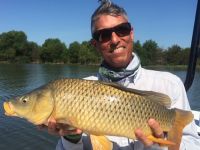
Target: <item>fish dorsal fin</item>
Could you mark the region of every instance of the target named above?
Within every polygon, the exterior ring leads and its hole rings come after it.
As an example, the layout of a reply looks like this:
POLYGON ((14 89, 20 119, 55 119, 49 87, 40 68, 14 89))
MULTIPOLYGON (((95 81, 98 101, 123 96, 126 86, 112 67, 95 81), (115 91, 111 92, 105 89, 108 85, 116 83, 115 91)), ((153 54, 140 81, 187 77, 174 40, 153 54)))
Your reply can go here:
POLYGON ((102 136, 90 135, 91 142, 93 150, 112 150, 113 148, 113 143, 112 142, 108 140, 109 139, 104 136, 102 136))
POLYGON ((169 108, 171 105, 171 100, 169 96, 165 94, 157 92, 151 91, 145 91, 134 89, 128 88, 115 83, 105 82, 100 81, 102 82, 100 83, 107 85, 118 89, 124 91, 128 92, 142 96, 143 96, 154 102, 158 103, 165 106, 165 107, 169 108))
POLYGON ((171 104, 171 100, 169 96, 165 94, 160 93, 151 91, 143 91, 147 93, 147 96, 146 97, 152 101, 153 101, 165 106, 165 107, 170 108, 171 104))

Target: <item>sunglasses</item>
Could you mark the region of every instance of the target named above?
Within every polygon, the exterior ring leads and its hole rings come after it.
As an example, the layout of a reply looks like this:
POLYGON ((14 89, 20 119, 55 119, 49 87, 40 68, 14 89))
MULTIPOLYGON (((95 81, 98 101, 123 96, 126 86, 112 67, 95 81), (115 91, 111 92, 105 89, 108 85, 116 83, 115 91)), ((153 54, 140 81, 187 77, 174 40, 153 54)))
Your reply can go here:
POLYGON ((98 30, 95 32, 94 32, 92 36, 95 40, 104 43, 102 42, 107 42, 111 40, 112 34, 114 31, 119 37, 123 37, 129 35, 131 30, 132 30, 131 24, 128 22, 124 23, 123 23, 116 26, 112 28, 108 28, 100 30, 98 30))

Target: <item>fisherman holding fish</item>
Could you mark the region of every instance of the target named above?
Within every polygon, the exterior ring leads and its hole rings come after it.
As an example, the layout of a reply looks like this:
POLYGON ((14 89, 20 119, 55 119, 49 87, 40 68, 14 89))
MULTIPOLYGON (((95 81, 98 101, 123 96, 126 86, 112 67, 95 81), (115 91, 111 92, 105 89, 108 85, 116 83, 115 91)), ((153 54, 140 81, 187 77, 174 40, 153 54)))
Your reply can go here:
POLYGON ((91 42, 103 58, 97 77, 93 76, 88 77, 83 80, 66 79, 55 81, 11 102, 5 102, 4 107, 6 114, 12 116, 16 115, 25 118, 36 125, 41 124, 48 120, 48 132, 54 134, 62 136, 56 147, 56 150, 89 150, 93 148, 93 150, 134 150, 139 150, 168 149, 162 145, 168 146, 170 150, 184 149, 189 150, 200 150, 200 138, 198 135, 196 126, 194 122, 184 86, 181 80, 176 76, 170 73, 150 70, 145 69, 141 67, 140 60, 136 53, 133 50, 133 45, 134 35, 132 26, 128 21, 126 11, 121 7, 107 0, 101 0, 101 5, 96 9, 91 18, 91 24, 92 40, 91 42), (102 136, 101 133, 108 133, 108 135, 120 135, 118 136, 102 136), (87 80, 98 80, 104 82, 89 81, 87 80), (82 130, 70 126, 80 127, 82 130), (91 135, 85 134, 85 132, 91 133, 91 135), (29 98, 34 100, 29 102, 29 98))
MULTIPOLYGON (((141 66, 139 57, 133 51, 133 45, 134 35, 132 26, 128 21, 128 17, 126 11, 122 8, 108 0, 102 0, 100 6, 96 9, 91 18, 91 23, 92 43, 103 58, 103 62, 99 68, 98 77, 91 77, 85 78, 91 80, 100 80, 108 82, 115 82, 126 87, 131 88, 148 91, 154 91, 166 94, 171 98, 171 108, 177 108, 186 110, 190 110, 188 99, 182 81, 177 77, 169 73, 144 69, 141 66)), ((87 136, 80 137, 76 132, 80 133, 80 130, 72 130, 57 129, 54 121, 49 124, 49 132, 64 135, 59 142, 56 149, 60 150, 64 149, 68 150, 88 148, 86 147, 91 144, 87 136)), ((131 134, 135 134, 138 140, 133 142, 129 139, 121 137, 108 137, 109 140, 113 142, 116 149, 120 148, 124 150, 132 149, 136 150, 147 149, 163 149, 146 137, 141 129, 137 129, 131 134)), ((200 149, 200 139, 197 133, 196 127, 194 121, 184 128, 180 149, 192 150, 196 150, 200 149)), ((163 131, 157 122, 153 118, 148 120, 148 123, 155 137, 160 138, 164 137, 163 131)))

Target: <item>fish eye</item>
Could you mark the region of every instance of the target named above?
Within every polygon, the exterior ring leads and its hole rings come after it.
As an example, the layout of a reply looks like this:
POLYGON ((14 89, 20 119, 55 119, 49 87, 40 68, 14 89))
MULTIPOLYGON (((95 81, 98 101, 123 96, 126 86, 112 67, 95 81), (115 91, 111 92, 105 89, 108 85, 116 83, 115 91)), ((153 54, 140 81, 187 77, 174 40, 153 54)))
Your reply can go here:
POLYGON ((26 103, 28 100, 28 98, 24 97, 20 100, 24 103, 26 103))

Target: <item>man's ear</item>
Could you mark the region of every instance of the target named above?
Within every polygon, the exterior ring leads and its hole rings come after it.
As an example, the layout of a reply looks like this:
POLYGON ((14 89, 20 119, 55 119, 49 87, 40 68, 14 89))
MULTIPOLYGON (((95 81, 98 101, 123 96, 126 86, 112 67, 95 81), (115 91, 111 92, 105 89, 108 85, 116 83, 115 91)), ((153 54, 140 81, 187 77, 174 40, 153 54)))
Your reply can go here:
POLYGON ((130 33, 132 40, 133 42, 134 40, 134 34, 133 27, 130 33))
POLYGON ((90 42, 91 45, 95 47, 96 47, 96 40, 95 39, 91 39, 90 42))
POLYGON ((97 52, 101 52, 99 50, 99 46, 96 44, 98 44, 96 40, 95 39, 91 39, 90 42, 91 45, 95 48, 97 52))

